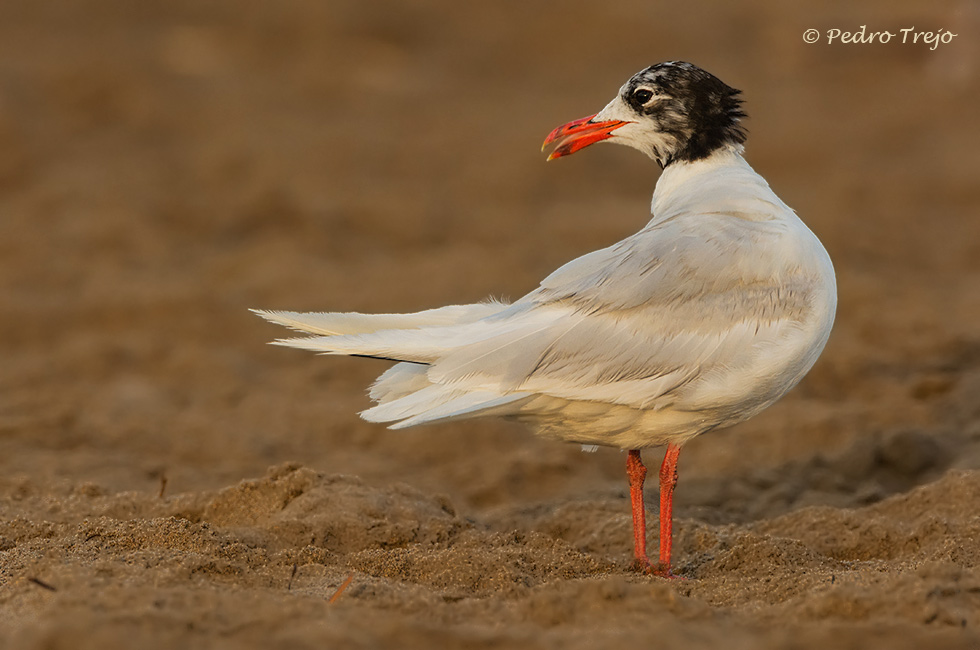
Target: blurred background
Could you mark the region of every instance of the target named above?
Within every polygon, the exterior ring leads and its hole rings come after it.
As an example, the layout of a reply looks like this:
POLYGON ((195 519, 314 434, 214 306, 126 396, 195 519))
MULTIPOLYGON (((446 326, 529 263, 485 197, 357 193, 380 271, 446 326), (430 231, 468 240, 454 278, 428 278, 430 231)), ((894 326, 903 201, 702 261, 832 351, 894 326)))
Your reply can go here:
MULTIPOLYGON (((873 501, 895 480, 905 487, 949 466, 980 467, 980 329, 980 146, 980 6, 975 1, 826 3, 610 2, 526 3, 185 0, 5 0, 0 6, 0 482, 7 491, 57 490, 88 481, 108 491, 157 489, 164 476, 170 492, 218 488, 290 459, 327 473, 350 473, 377 485, 402 481, 449 496, 465 511, 492 511, 497 506, 625 493, 622 453, 538 441, 514 424, 478 420, 392 433, 359 420, 368 384, 389 364, 372 360, 324 358, 264 345, 283 332, 252 317, 247 308, 358 311, 411 311, 492 297, 518 298, 558 265, 636 232, 647 220, 657 166, 629 149, 602 146, 546 165, 539 143, 552 127, 599 110, 632 73, 662 60, 689 60, 743 91, 749 118, 748 160, 824 242, 837 268, 840 297, 837 325, 821 362, 792 394, 756 420, 694 441, 681 459, 680 515, 721 503, 743 477, 860 456, 860 481, 884 463, 890 473, 862 488, 873 501), (805 43, 804 30, 857 29, 949 30, 958 35, 947 45, 805 43), (927 458, 909 470, 902 459, 927 458)), ((840 498, 832 480, 826 489, 779 496, 781 507, 840 498)))

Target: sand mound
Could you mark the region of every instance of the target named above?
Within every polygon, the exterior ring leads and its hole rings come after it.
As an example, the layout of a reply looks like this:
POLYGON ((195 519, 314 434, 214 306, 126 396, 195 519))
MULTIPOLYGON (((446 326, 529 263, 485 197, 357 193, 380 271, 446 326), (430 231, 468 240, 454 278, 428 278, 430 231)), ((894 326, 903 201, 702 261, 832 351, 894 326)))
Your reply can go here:
POLYGON ((459 517, 449 502, 402 485, 378 489, 350 476, 325 476, 295 464, 272 467, 265 476, 214 492, 164 497, 127 493, 111 495, 89 484, 61 498, 23 489, 3 502, 13 510, 51 513, 44 522, 16 516, 0 524, 4 575, 13 580, 2 602, 8 628, 19 642, 54 647, 90 647, 137 638, 155 648, 191 641, 204 631, 235 645, 283 643, 322 625, 343 625, 336 638, 353 643, 398 639, 417 644, 462 635, 494 639, 503 625, 514 640, 543 633, 583 648, 599 622, 605 621, 604 643, 647 630, 685 638, 687 620, 705 617, 747 644, 756 626, 782 621, 851 627, 857 638, 870 638, 884 626, 890 630, 925 625, 955 638, 955 631, 980 627, 980 522, 974 507, 980 497, 980 471, 950 471, 939 480, 859 509, 808 506, 769 520, 740 525, 680 519, 677 553, 685 579, 670 582, 630 573, 624 545, 601 548, 593 540, 616 528, 628 534, 627 507, 540 507, 535 515, 521 514, 532 530, 495 531, 488 523, 459 517), (367 627, 355 622, 364 606, 399 622, 367 627), (354 577, 332 606, 327 602, 349 575, 354 577), (103 629, 80 642, 79 629, 103 629))

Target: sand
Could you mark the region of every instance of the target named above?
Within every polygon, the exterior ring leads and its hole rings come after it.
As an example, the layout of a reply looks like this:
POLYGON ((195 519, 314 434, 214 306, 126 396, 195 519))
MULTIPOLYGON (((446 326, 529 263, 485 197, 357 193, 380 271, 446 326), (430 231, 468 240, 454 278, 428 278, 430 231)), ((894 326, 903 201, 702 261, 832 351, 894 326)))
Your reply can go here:
MULTIPOLYGON (((774 3, 564 3, 546 8, 527 3, 253 2, 7 0, 0 7, 0 645, 4 648, 598 648, 607 647, 980 648, 980 194, 978 13, 971 2, 873 2, 831 10, 774 3), (554 267, 641 228, 658 169, 633 151, 602 146, 547 165, 537 146, 553 126, 600 109, 629 75, 651 62, 690 59, 744 91, 749 115, 748 159, 824 241, 838 272, 840 303, 835 331, 817 367, 789 396, 750 422, 696 439, 681 453, 675 528, 676 581, 633 574, 624 453, 542 441, 506 421, 472 421, 394 432, 358 420, 367 386, 388 364, 371 360, 323 358, 264 345, 280 333, 246 309, 405 311, 526 293, 554 267), (805 29, 859 28, 950 30, 960 35, 935 49, 915 44, 805 44, 805 29)), ((657 492, 646 495, 655 545, 657 492)))

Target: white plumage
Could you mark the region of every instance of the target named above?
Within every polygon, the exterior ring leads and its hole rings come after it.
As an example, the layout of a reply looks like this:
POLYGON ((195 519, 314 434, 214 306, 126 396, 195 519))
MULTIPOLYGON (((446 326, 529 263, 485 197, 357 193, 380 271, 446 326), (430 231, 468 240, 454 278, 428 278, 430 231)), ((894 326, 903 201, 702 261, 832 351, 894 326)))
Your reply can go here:
POLYGON ((393 428, 455 418, 493 414, 519 417, 548 435, 577 442, 632 449, 680 442, 712 428, 746 419, 777 399, 800 380, 816 359, 829 335, 836 303, 833 268, 824 248, 793 212, 779 200, 734 147, 716 152, 705 161, 668 166, 659 180, 652 204, 654 218, 638 233, 614 245, 573 260, 547 277, 538 289, 511 304, 491 302, 434 309, 413 314, 383 315, 257 311, 264 319, 319 336, 279 340, 278 344, 330 354, 361 355, 404 361, 381 376, 370 394, 379 405, 362 413, 367 421, 394 422, 393 428))
POLYGON ((558 128, 548 139, 559 143, 553 158, 603 139, 632 146, 656 158, 664 167, 652 200, 652 220, 634 236, 571 261, 544 279, 538 288, 511 304, 492 302, 447 307, 408 314, 303 313, 258 310, 261 317, 314 336, 278 340, 277 344, 331 354, 371 356, 400 362, 379 377, 369 395, 378 404, 360 414, 364 419, 398 428, 439 421, 493 415, 517 418, 552 439, 635 450, 666 444, 676 446, 708 430, 742 421, 774 402, 796 384, 813 365, 829 337, 836 306, 835 278, 830 258, 816 237, 743 158, 737 92, 690 64, 660 64, 637 74, 599 115, 558 128), (705 102, 719 102, 717 115, 703 116, 705 102), (711 131, 725 117, 724 130, 711 131))

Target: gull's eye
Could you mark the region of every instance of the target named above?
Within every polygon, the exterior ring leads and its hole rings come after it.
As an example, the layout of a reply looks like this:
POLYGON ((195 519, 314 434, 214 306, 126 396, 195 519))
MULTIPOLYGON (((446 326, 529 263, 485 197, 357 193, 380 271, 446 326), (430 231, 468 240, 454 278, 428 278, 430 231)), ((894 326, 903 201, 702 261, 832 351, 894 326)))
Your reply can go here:
POLYGON ((642 88, 635 91, 632 95, 632 99, 639 105, 644 105, 651 100, 653 96, 653 92, 644 88, 642 88))

